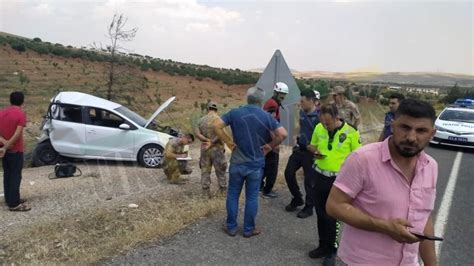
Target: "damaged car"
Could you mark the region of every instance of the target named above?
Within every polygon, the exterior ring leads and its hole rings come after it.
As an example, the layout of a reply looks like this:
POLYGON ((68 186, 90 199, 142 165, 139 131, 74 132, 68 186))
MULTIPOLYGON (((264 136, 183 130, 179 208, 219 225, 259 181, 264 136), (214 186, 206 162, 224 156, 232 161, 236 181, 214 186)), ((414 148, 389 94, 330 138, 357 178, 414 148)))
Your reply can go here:
POLYGON ((178 136, 178 131, 168 126, 163 126, 154 120, 176 97, 171 97, 158 108, 148 120, 122 105, 86 93, 65 91, 57 94, 51 101, 46 115, 41 127, 42 133, 34 150, 32 156, 34 166, 58 164, 62 157, 84 159, 116 160, 137 162, 144 167, 156 168, 161 166, 163 159, 163 150, 170 138, 178 136))

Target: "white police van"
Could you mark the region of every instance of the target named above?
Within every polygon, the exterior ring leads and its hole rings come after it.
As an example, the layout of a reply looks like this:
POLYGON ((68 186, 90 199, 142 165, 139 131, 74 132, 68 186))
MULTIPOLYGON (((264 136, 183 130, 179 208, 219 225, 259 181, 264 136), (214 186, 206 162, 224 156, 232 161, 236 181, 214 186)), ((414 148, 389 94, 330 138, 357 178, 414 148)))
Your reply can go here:
POLYGON ((462 147, 474 148, 474 100, 470 99, 457 99, 454 104, 445 108, 440 114, 435 122, 435 127, 437 131, 431 142, 433 144, 437 144, 462 147))

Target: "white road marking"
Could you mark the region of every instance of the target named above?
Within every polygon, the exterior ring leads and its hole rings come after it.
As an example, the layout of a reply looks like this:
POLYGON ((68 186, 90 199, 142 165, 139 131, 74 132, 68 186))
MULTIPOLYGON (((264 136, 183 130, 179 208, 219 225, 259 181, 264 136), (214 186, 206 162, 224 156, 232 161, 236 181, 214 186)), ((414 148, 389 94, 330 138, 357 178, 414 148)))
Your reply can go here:
MULTIPOLYGON (((435 235, 443 237, 445 233, 446 227, 448 220, 451 206, 454 192, 456 185, 459 170, 463 152, 457 152, 450 175, 448 181, 437 215, 435 221, 435 235)), ((440 255, 442 246, 442 241, 436 241, 435 248, 436 248, 436 252, 438 259, 440 255)))

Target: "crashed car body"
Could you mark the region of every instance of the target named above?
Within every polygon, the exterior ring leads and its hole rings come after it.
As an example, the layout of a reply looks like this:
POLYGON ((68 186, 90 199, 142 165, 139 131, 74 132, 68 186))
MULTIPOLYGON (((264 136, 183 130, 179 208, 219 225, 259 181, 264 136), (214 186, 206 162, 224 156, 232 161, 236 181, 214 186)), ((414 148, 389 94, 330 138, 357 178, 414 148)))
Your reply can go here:
POLYGON ((471 107, 463 107, 456 106, 452 107, 448 107, 443 110, 438 117, 435 122, 436 133, 431 142, 433 144, 449 145, 450 146, 474 148, 474 109, 471 107))
POLYGON ((153 121, 176 97, 171 97, 158 108, 148 120, 135 113, 124 106, 95 96, 79 92, 60 92, 52 99, 42 126, 42 134, 33 152, 33 165, 38 166, 57 163, 61 156, 73 158, 136 161, 146 167, 159 167, 163 161, 163 150, 170 138, 179 135, 177 131, 167 126, 162 127, 153 121))

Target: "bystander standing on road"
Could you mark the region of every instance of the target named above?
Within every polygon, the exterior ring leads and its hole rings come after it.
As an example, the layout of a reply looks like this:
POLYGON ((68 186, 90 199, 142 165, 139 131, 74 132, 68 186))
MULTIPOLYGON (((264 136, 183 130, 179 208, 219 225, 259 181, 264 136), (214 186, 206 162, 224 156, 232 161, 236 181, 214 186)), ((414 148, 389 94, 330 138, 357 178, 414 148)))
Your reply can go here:
POLYGON ((316 158, 312 174, 316 181, 314 192, 314 196, 316 205, 317 221, 319 240, 319 246, 315 249, 309 252, 309 257, 314 258, 324 258, 324 265, 333 265, 335 262, 335 257, 338 245, 337 240, 337 236, 339 225, 337 220, 327 214, 325 206, 329 193, 339 171, 347 156, 352 152, 361 146, 359 132, 351 125, 338 118, 338 108, 333 104, 321 106, 320 115, 320 123, 316 126, 312 136, 311 143, 307 148, 312 152, 316 158))
POLYGON ((405 98, 402 94, 398 93, 394 93, 389 96, 389 110, 390 111, 385 114, 384 123, 384 127, 379 137, 378 141, 382 141, 386 139, 388 137, 392 135, 392 123, 395 118, 395 113, 397 110, 401 101, 405 98))
POLYGON ((257 87, 252 87, 247 92, 247 105, 233 109, 215 121, 215 129, 218 136, 232 151, 229 170, 229 180, 226 203, 227 215, 226 225, 224 229, 228 235, 235 236, 238 229, 237 217, 238 215, 240 194, 245 183, 245 208, 243 234, 246 237, 250 237, 260 234, 260 230, 255 227, 255 220, 258 209, 258 197, 261 178, 261 173, 265 163, 265 155, 280 144, 287 136, 287 131, 268 113, 261 109, 264 95, 264 91, 257 87), (228 136, 223 130, 226 126, 230 126, 232 131, 233 139, 228 136))
POLYGON ((372 143, 358 150, 348 157, 337 178, 331 191, 327 204, 327 210, 329 214, 345 223, 340 242, 339 257, 348 265, 418 265, 418 253, 425 264, 429 266, 437 264, 434 243, 427 240, 421 240, 411 232, 427 235, 434 235, 434 228, 431 216, 435 201, 438 169, 437 162, 423 151, 435 133, 434 125, 435 111, 431 105, 422 101, 407 98, 401 102, 392 125, 393 135, 382 142, 372 143))
MULTIPOLYGON (((278 196, 273 190, 274 185, 276 181, 278 175, 279 161, 279 147, 274 147, 274 149, 268 153, 265 157, 265 164, 262 175, 261 182, 260 190, 262 191, 262 197, 269 198, 274 198, 278 196)), ((272 97, 264 104, 263 109, 268 112, 280 123, 280 110, 282 103, 289 92, 289 89, 286 83, 281 82, 277 82, 274 86, 273 91, 274 93, 272 97)))
POLYGON ((293 151, 288 160, 285 172, 285 179, 290 192, 293 197, 290 203, 285 208, 285 210, 291 212, 296 210, 298 206, 305 205, 303 209, 297 214, 297 217, 304 218, 311 216, 313 214, 314 202, 312 189, 315 189, 315 177, 311 175, 312 173, 313 157, 306 147, 310 143, 311 137, 315 127, 319 122, 319 92, 310 90, 305 90, 301 92, 300 106, 299 133, 296 145, 293 149, 293 151), (303 168, 304 176, 304 186, 306 194, 305 200, 303 200, 303 196, 298 185, 296 177, 296 173, 299 168, 303 168))
POLYGON ((227 168, 227 162, 225 156, 225 151, 223 142, 217 136, 215 132, 214 125, 215 120, 219 118, 217 111, 217 105, 214 101, 207 104, 207 114, 199 120, 198 126, 195 131, 196 137, 201 140, 200 158, 199 165, 201 172, 201 184, 204 194, 210 196, 211 173, 213 165, 215 170, 220 192, 221 193, 225 193, 227 185, 225 173, 227 168))
POLYGON ((23 135, 23 130, 26 125, 27 118, 21 107, 24 102, 24 94, 21 92, 12 92, 10 95, 10 100, 11 106, 0 111, 0 157, 2 158, 4 177, 3 181, 5 202, 8 206, 10 211, 29 211, 31 209, 20 196, 20 189, 22 178, 22 170, 24 161, 23 154, 24 150, 23 135))

